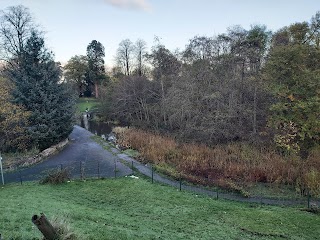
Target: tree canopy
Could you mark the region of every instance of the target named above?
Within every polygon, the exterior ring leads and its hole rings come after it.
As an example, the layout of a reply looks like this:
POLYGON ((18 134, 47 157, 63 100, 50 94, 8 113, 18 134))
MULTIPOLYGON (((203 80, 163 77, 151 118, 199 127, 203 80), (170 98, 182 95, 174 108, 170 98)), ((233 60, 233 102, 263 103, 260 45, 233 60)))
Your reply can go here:
MULTIPOLYGON (((320 108, 319 97, 320 81, 319 77, 320 61, 319 49, 320 29, 320 15, 318 11, 309 22, 301 22, 286 26, 273 34, 263 25, 252 25, 249 29, 245 29, 238 25, 228 28, 226 32, 213 37, 197 36, 191 39, 184 50, 172 52, 157 40, 150 53, 145 55, 151 67, 151 75, 141 78, 135 76, 134 71, 123 71, 131 77, 120 76, 118 81, 114 84, 112 116, 128 121, 133 124, 169 133, 185 141, 194 141, 210 144, 233 141, 269 141, 273 140, 282 152, 294 152, 306 157, 312 148, 320 143, 320 108)), ((120 43, 124 67, 134 65, 130 54, 132 43, 127 39, 120 43)))
POLYGON ((14 82, 15 86, 13 92, 14 100, 17 104, 21 104, 24 108, 30 112, 29 121, 30 125, 28 129, 29 133, 34 145, 38 146, 40 149, 44 149, 61 140, 67 137, 71 131, 73 126, 73 97, 68 91, 65 85, 59 83, 61 75, 61 69, 59 65, 53 61, 52 55, 45 48, 43 38, 33 31, 27 42, 23 52, 22 60, 17 63, 11 65, 6 71, 7 76, 14 82))
POLYGON ((7 60, 19 57, 22 53, 24 49, 26 43, 31 34, 32 31, 36 31, 34 22, 32 17, 29 11, 29 9, 22 5, 17 5, 19 6, 14 6, 8 7, 5 11, 1 11, 0 24, 0 30, 2 57, 7 60))
POLYGON ((77 92, 79 97, 84 96, 86 92, 90 91, 90 87, 88 82, 87 80, 89 68, 88 65, 88 58, 85 56, 81 55, 77 55, 73 57, 72 57, 63 68, 64 70, 64 78, 66 82, 72 85, 73 89, 77 92))
POLYGON ((1 104, 0 113, 0 151, 9 151, 24 150, 30 146, 30 141, 27 130, 28 130, 30 112, 26 111, 26 110, 23 106, 12 103, 13 99, 11 92, 15 86, 11 82, 4 78, 0 78, 0 106, 1 104))
POLYGON ((309 37, 313 36, 315 31, 319 31, 320 27, 319 24, 318 29, 314 29, 313 25, 305 22, 293 24, 281 30, 274 35, 273 42, 266 68, 266 79, 271 81, 272 90, 276 98, 276 103, 271 106, 272 115, 270 117, 270 123, 276 128, 277 132, 275 139, 278 145, 287 150, 297 152, 305 157, 310 149, 320 141, 320 76, 320 50, 316 38, 312 39, 309 37))
POLYGON ((88 80, 89 84, 94 86, 95 97, 97 98, 99 95, 98 90, 98 86, 105 78, 105 70, 104 61, 103 57, 105 56, 105 50, 103 45, 99 42, 95 40, 93 40, 87 47, 88 70, 88 80))
POLYGON ((6 80, 1 80, 3 95, 2 101, 5 107, 1 113, 2 128, 0 132, 6 136, 7 150, 21 150, 28 147, 37 147, 42 150, 66 138, 73 128, 74 107, 74 99, 65 85, 61 83, 62 70, 59 63, 54 62, 53 54, 46 49, 44 39, 41 32, 35 26, 29 10, 22 6, 15 6, 1 12, 1 41, 2 53, 5 53, 6 61, 2 73, 6 80), (8 127, 14 128, 14 133, 8 134, 8 127), (12 109, 13 113, 8 112, 8 108, 12 109))

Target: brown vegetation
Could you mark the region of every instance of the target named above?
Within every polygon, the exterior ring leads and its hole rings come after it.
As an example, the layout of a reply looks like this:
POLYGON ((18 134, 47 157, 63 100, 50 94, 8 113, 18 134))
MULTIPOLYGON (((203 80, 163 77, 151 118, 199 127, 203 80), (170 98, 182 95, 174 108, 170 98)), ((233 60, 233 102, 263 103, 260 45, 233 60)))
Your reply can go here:
POLYGON ((66 168, 63 169, 55 170, 53 170, 47 173, 49 174, 43 178, 40 182, 42 184, 59 184, 64 183, 70 180, 71 178, 70 170, 66 168))
POLYGON ((287 184, 296 187, 302 194, 306 194, 308 189, 315 195, 319 194, 320 164, 318 160, 319 156, 319 150, 315 150, 309 155, 308 159, 302 161, 298 156, 280 156, 275 150, 261 147, 260 149, 245 143, 233 143, 212 147, 196 144, 179 144, 173 138, 167 137, 137 129, 131 128, 129 129, 116 130, 120 145, 138 150, 142 161, 152 163, 172 176, 176 178, 180 174, 186 179, 190 181, 207 185, 214 185, 233 190, 238 190, 239 186, 248 183, 261 182, 266 183, 287 184))

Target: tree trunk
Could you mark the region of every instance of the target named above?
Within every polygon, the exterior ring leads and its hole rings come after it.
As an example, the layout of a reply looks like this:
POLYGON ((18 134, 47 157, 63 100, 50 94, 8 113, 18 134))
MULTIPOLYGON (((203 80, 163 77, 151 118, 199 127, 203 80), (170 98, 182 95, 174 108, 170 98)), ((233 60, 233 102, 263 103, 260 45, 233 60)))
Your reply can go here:
POLYGON ((98 98, 99 96, 98 88, 98 84, 99 83, 95 82, 95 98, 98 98))
POLYGON ((162 93, 161 108, 163 116, 163 120, 166 127, 167 124, 166 119, 166 113, 164 103, 165 98, 164 85, 163 78, 161 75, 161 87, 162 93))
POLYGON ((142 53, 143 52, 139 51, 139 60, 138 61, 139 63, 138 66, 139 64, 138 71, 139 76, 142 76, 142 53))
POLYGON ((254 89, 254 104, 253 102, 254 106, 252 107, 254 107, 253 112, 253 133, 256 134, 257 132, 257 86, 255 86, 254 89))
POLYGON ((46 240, 55 240, 59 238, 59 236, 57 232, 53 227, 46 217, 42 212, 41 215, 42 216, 34 215, 32 218, 32 222, 36 225, 39 230, 43 235, 46 240))

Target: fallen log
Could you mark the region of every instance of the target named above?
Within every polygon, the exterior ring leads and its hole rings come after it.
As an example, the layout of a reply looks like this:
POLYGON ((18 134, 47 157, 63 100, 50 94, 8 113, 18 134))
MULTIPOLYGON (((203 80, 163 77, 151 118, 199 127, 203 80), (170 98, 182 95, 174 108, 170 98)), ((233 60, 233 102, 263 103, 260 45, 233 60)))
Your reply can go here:
POLYGON ((40 216, 36 215, 33 215, 32 220, 33 224, 35 224, 39 230, 43 235, 46 240, 55 240, 59 239, 59 236, 57 232, 51 224, 43 213, 42 212, 40 216))

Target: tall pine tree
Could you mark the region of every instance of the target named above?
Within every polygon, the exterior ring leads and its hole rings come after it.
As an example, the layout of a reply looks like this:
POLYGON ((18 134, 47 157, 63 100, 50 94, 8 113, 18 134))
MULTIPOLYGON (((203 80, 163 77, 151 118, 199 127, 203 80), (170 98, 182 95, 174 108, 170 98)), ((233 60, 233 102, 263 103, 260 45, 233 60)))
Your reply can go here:
POLYGON ((13 93, 15 102, 24 106, 26 110, 31 112, 29 120, 30 124, 28 131, 33 142, 40 150, 44 149, 66 138, 72 130, 73 125, 74 107, 74 99, 66 86, 59 82, 62 72, 60 66, 54 62, 52 54, 45 48, 43 37, 34 31, 28 40, 20 58, 12 60, 10 66, 7 70, 8 76, 15 84, 15 89, 13 93))
POLYGON ((99 96, 99 90, 98 86, 106 79, 105 72, 104 61, 103 57, 105 56, 105 52, 104 47, 101 43, 95 40, 94 40, 87 46, 88 70, 88 76, 89 86, 92 85, 94 86, 94 90, 95 96, 97 99, 99 96))

